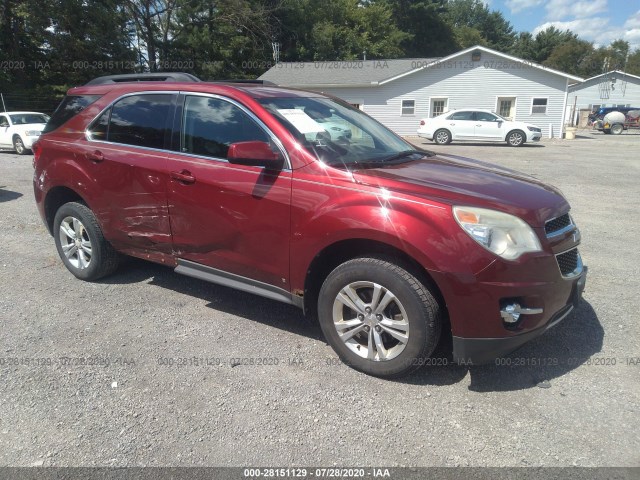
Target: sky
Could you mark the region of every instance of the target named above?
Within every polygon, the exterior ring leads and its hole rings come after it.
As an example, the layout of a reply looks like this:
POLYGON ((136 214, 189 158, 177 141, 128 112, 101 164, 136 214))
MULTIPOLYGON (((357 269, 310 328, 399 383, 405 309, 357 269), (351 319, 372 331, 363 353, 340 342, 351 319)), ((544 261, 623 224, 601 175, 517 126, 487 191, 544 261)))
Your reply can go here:
POLYGON ((514 25, 516 31, 528 31, 534 34, 552 25, 562 30, 569 29, 578 34, 580 38, 593 42, 598 46, 607 45, 612 41, 621 38, 628 41, 633 48, 640 48, 640 0, 484 0, 491 9, 498 10, 514 25))

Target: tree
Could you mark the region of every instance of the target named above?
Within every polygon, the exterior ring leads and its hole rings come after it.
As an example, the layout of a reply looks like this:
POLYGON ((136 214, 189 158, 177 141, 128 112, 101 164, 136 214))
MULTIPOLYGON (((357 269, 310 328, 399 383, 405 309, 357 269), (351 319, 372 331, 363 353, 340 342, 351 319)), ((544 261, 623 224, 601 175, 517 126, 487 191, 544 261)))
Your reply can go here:
POLYGON ((51 67, 43 71, 42 82, 55 85, 79 85, 97 76, 130 71, 136 66, 136 57, 131 44, 132 40, 130 31, 122 27, 127 24, 126 14, 123 4, 117 0, 57 0, 50 4, 48 19, 49 25, 45 32, 46 55, 51 67))
POLYGON ((640 49, 636 49, 634 52, 629 55, 627 62, 626 68, 626 72, 640 77, 640 49))
POLYGON ((543 63, 543 65, 568 73, 579 76, 591 76, 592 72, 591 61, 594 50, 593 45, 589 42, 576 39, 573 39, 558 45, 554 48, 549 56, 543 63))
POLYGON ((516 37, 512 46, 509 52, 513 55, 526 60, 530 60, 535 61, 536 57, 535 47, 536 47, 534 38, 532 34, 528 32, 520 32, 516 37))
POLYGON ((551 26, 546 29, 539 32, 535 37, 532 52, 531 50, 532 60, 539 63, 543 63, 551 54, 554 49, 558 46, 569 41, 578 39, 578 36, 569 30, 563 31, 551 26))
POLYGON ((406 57, 438 57, 447 55, 456 51, 458 47, 453 29, 446 21, 445 14, 447 10, 447 0, 381 0, 391 8, 398 29, 411 35, 402 42, 401 46, 406 57))
POLYGON ((387 1, 362 3, 358 0, 285 0, 276 14, 279 20, 279 32, 277 39, 282 45, 282 59, 295 61, 328 60, 347 60, 361 58, 365 50, 369 58, 394 58, 405 55, 401 45, 410 38, 410 34, 400 30, 394 20, 393 11, 387 1))
POLYGON ((445 17, 455 32, 459 29, 465 27, 476 29, 486 41, 487 46, 503 52, 509 51, 512 47, 516 37, 513 27, 504 17, 500 11, 490 11, 486 4, 480 0, 449 0, 445 17))

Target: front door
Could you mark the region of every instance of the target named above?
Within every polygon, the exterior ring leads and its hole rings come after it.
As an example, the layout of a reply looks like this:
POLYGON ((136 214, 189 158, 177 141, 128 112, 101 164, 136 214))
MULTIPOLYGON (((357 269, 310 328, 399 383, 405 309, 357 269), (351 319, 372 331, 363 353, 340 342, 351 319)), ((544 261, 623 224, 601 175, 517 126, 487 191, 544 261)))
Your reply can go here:
POLYGON ((475 137, 479 140, 504 140, 504 135, 503 130, 504 120, 501 118, 491 113, 487 112, 475 111, 475 137))
POLYGON ((261 167, 234 165, 226 161, 229 144, 245 141, 260 141, 271 143, 272 138, 264 126, 260 125, 248 111, 233 101, 218 96, 187 94, 183 103, 179 150, 168 155, 169 176, 168 201, 174 252, 177 257, 289 290, 289 247, 290 225, 291 171, 286 168, 280 171, 268 171, 261 167))
POLYGON ((11 146, 12 142, 8 117, 7 115, 0 115, 0 145, 5 146, 11 146))

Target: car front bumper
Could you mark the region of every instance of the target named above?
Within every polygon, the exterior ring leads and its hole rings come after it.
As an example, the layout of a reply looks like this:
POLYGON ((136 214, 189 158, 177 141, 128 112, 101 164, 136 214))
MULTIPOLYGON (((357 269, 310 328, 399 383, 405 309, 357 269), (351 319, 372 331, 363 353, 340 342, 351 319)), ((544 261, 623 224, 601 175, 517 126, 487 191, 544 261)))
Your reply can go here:
POLYGON ((35 142, 39 139, 40 135, 35 136, 31 136, 23 135, 22 138, 25 149, 26 148, 30 150, 35 142))
POLYGON ((490 363, 503 356, 511 353, 530 341, 540 336, 566 318, 578 305, 585 287, 588 269, 585 265, 581 274, 570 283, 571 292, 566 304, 550 316, 543 326, 511 336, 486 338, 470 338, 453 335, 453 358, 455 362, 465 365, 480 365, 490 363))

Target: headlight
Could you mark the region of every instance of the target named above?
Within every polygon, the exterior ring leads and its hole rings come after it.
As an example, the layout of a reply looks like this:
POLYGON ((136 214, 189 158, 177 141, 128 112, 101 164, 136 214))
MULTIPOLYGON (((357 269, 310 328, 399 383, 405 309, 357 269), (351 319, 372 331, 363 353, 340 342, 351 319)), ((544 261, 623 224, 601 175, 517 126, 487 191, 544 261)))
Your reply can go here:
POLYGON ((39 136, 41 132, 39 131, 26 131, 25 134, 27 136, 39 136))
POLYGON ((531 127, 529 126, 527 127, 529 131, 536 132, 541 132, 541 129, 536 127, 531 127))
POLYGON ((454 206, 453 212, 457 222, 469 236, 486 249, 507 260, 514 260, 527 252, 536 252, 542 250, 538 237, 528 224, 516 216, 488 209, 454 206))

